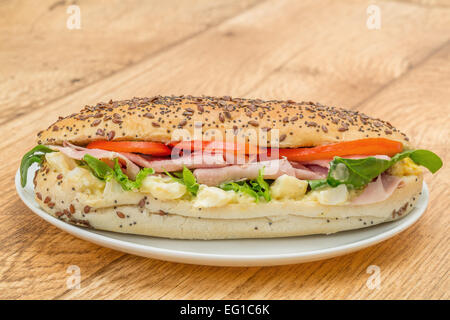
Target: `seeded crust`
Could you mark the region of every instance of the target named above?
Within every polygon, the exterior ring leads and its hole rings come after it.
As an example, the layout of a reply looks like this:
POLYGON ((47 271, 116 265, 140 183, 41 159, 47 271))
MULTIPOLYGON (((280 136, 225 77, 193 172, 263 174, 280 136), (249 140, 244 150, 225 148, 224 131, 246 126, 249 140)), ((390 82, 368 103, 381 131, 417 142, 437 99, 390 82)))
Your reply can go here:
POLYGON ((405 216, 413 209, 422 189, 422 176, 410 176, 402 178, 403 186, 395 191, 391 197, 378 203, 356 206, 347 205, 335 206, 328 206, 291 201, 276 201, 247 204, 232 204, 217 208, 205 208, 198 210, 188 201, 163 201, 141 194, 136 197, 127 197, 125 201, 98 206, 88 201, 65 179, 62 173, 47 169, 45 165, 37 173, 34 180, 36 200, 43 209, 52 216, 72 224, 102 230, 151 236, 184 239, 223 239, 283 237, 316 234, 329 234, 345 230, 358 229, 398 219, 405 216))
POLYGON ((381 137, 402 142, 407 149, 409 145, 409 139, 388 122, 369 117, 359 112, 324 106, 319 103, 284 101, 233 98, 229 97, 156 96, 151 98, 134 98, 129 100, 100 103, 95 106, 86 106, 79 112, 60 119, 38 134, 38 144, 60 144, 67 140, 78 145, 83 145, 96 140, 107 140, 118 141, 123 140, 150 141, 167 143, 172 140, 172 133, 177 129, 186 129, 193 138, 195 122, 202 122, 203 140, 210 140, 214 133, 207 130, 217 130, 225 139, 227 132, 255 145, 255 141, 248 138, 248 129, 255 129, 260 141, 267 141, 267 146, 271 146, 272 129, 279 129, 279 147, 284 148, 306 147, 359 139, 381 137))

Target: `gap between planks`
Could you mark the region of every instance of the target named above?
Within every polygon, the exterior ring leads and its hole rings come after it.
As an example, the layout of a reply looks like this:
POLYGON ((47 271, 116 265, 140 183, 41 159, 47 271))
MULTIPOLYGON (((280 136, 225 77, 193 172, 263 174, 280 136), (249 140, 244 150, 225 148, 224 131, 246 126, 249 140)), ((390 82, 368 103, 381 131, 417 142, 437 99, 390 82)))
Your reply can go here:
POLYGON ((450 45, 450 40, 447 41, 435 48, 430 51, 429 54, 419 61, 414 65, 410 67, 403 73, 398 77, 393 79, 382 85, 374 92, 370 94, 351 107, 349 108, 353 110, 360 105, 364 104, 372 99, 391 86, 404 78, 413 71, 417 69, 442 51, 448 46, 450 45))
MULTIPOLYGON (((134 62, 124 67, 114 71, 85 85, 76 88, 56 97, 47 100, 43 106, 51 104, 66 97, 74 94, 84 89, 95 85, 100 82, 112 77, 140 64, 176 47, 184 44, 207 32, 248 11, 249 11, 269 0, 258 0, 260 1, 251 4, 243 10, 236 12, 225 17, 214 23, 210 24, 205 28, 187 35, 184 37, 162 47, 134 62)), ((12 120, 11 118, 5 118, 0 123, 2 125, 12 120)), ((23 113, 21 114, 15 114, 13 119, 20 117, 23 113)), ((27 105, 28 109, 33 105, 27 105)), ((35 110, 41 109, 39 108, 35 110)))

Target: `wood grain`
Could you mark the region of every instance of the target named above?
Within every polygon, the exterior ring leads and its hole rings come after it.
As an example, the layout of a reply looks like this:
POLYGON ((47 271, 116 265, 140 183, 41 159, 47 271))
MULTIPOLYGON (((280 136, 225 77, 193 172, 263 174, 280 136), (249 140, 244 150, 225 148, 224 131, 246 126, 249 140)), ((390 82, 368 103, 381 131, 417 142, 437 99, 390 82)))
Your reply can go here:
POLYGON ((189 40, 232 16, 257 4, 257 0, 217 0, 213 1, 203 0, 194 1, 184 0, 174 2, 157 0, 116 2, 104 1, 77 1, 81 15, 81 30, 71 30, 66 27, 66 20, 69 16, 65 9, 73 2, 52 0, 40 1, 38 6, 34 1, 0 2, 0 13, 3 17, 0 23, 0 43, 5 43, 0 53, 2 68, 0 75, 0 108, 4 109, 0 124, 31 109, 36 109, 57 98, 93 83, 153 55, 189 40))
POLYGON ((81 0, 83 34, 68 36, 64 21, 66 4, 62 2, 47 2, 37 9, 26 3, 0 3, 0 13, 7 18, 0 23, 0 40, 12 44, 0 52, 0 63, 5 71, 0 76, 0 119, 2 132, 0 174, 0 241, 0 298, 23 298, 70 299, 74 298, 227 299, 286 299, 449 298, 449 216, 449 162, 450 60, 450 9, 438 1, 378 1, 382 16, 381 30, 368 30, 365 25, 367 1, 268 1, 198 1, 193 5, 186 1, 150 2, 136 11, 134 1, 121 2, 110 6, 81 0), (445 165, 437 175, 426 177, 431 193, 430 206, 422 219, 402 234, 380 244, 346 256, 306 264, 259 268, 225 268, 177 264, 127 255, 82 241, 60 231, 31 213, 18 199, 12 181, 21 155, 34 144, 36 132, 54 121, 58 115, 71 113, 84 105, 111 99, 172 93, 177 94, 205 94, 319 101, 323 103, 348 107, 388 120, 414 138, 415 145, 433 150, 443 158, 445 165), (369 290, 365 284, 369 276, 365 270, 373 263, 381 268, 382 283, 380 290, 369 290), (82 278, 81 289, 68 290, 66 268, 71 265, 80 266, 82 278))

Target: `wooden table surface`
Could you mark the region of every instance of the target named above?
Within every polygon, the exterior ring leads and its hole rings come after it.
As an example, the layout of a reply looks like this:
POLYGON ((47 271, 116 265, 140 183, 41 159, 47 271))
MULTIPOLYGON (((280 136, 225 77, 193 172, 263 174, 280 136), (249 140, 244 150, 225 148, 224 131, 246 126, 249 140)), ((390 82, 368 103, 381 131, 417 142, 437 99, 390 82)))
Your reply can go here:
POLYGON ((72 1, 29 1, 0 1, 0 119, 2 139, 0 143, 0 298, 17 299, 33 298, 58 299, 86 298, 215 299, 334 299, 427 298, 448 299, 450 290, 449 273, 449 196, 450 26, 450 4, 448 0, 374 1, 293 0, 99 1, 75 1, 81 12, 81 29, 68 29, 65 24, 70 15, 66 11, 72 1), (50 225, 27 209, 16 194, 13 178, 22 155, 35 144, 35 135, 61 115, 73 113, 86 104, 138 96, 151 96, 156 94, 229 95, 239 97, 304 100, 353 109, 388 120, 408 134, 418 146, 435 151, 444 159, 444 166, 435 176, 425 175, 431 192, 429 208, 421 219, 411 228, 390 240, 352 254, 317 262, 275 267, 228 268, 179 264, 138 257, 101 247, 76 238, 50 225), (381 28, 375 31, 367 27, 367 7, 374 2, 380 10, 381 28), (80 266, 81 289, 69 289, 66 285, 70 265, 80 266), (369 265, 380 266, 381 288, 370 290, 366 283, 371 275, 366 271, 369 265))

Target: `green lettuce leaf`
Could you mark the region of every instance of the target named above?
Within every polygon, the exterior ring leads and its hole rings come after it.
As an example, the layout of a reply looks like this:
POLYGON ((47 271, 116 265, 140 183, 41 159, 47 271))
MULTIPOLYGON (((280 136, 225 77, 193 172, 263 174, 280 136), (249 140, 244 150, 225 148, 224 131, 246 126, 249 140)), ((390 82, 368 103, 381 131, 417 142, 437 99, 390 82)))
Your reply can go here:
POLYGON ((270 201, 271 199, 270 192, 270 188, 268 182, 264 180, 263 175, 264 177, 264 166, 263 168, 259 170, 258 177, 256 181, 252 180, 250 180, 251 185, 252 184, 254 190, 257 190, 258 195, 262 196, 266 201, 270 201))
POLYGON ((264 173, 264 168, 259 170, 258 179, 246 180, 247 181, 230 182, 222 184, 218 187, 226 191, 232 190, 236 192, 244 193, 249 195, 255 199, 255 202, 259 202, 260 198, 262 197, 268 202, 271 200, 269 184, 263 177, 264 173))
POLYGON ((260 196, 247 182, 248 181, 241 181, 237 182, 230 182, 222 184, 218 187, 226 191, 230 191, 231 190, 235 192, 239 192, 244 193, 254 198, 255 202, 259 202, 260 196))
POLYGON ((196 196, 198 192, 199 188, 199 184, 197 182, 195 177, 191 171, 186 167, 184 166, 182 172, 173 172, 173 175, 166 171, 164 172, 175 181, 185 185, 188 192, 193 195, 196 196))
POLYGON ((140 188, 144 179, 149 175, 154 174, 154 169, 150 168, 142 168, 138 173, 136 176, 135 181, 129 179, 127 175, 124 174, 119 164, 118 159, 119 158, 115 158, 114 161, 115 161, 114 168, 114 178, 117 180, 124 190, 128 190, 127 191, 140 188))
POLYGON ((82 158, 85 163, 88 169, 90 169, 93 174, 93 175, 102 180, 108 181, 113 178, 114 178, 114 170, 109 167, 106 163, 88 154, 87 154, 82 158))
POLYGON ((114 159, 114 169, 110 168, 106 163, 88 154, 86 154, 83 159, 88 167, 94 175, 98 178, 102 180, 108 181, 111 179, 115 179, 121 186, 124 190, 128 191, 140 188, 144 179, 149 175, 154 174, 154 169, 150 168, 144 168, 140 170, 136 176, 135 182, 127 177, 122 171, 117 158, 114 159))
POLYGON ((442 161, 437 155, 430 151, 426 150, 407 150, 396 155, 389 160, 379 159, 373 157, 369 157, 361 159, 347 159, 340 157, 335 157, 330 163, 330 169, 326 179, 308 181, 312 190, 328 185, 332 187, 336 187, 341 184, 346 184, 349 188, 360 189, 366 185, 379 175, 388 169, 397 162, 407 157, 417 164, 425 167, 433 173, 439 170, 442 166, 442 161))
POLYGON ((196 195, 197 195, 198 189, 199 189, 199 185, 197 182, 195 177, 191 171, 186 167, 184 167, 183 170, 182 175, 184 183, 185 184, 187 189, 191 194, 196 195))
POLYGON ((45 154, 48 153, 55 152, 55 151, 46 146, 42 145, 37 145, 23 156, 20 167, 20 172, 21 186, 24 188, 27 182, 27 173, 29 168, 33 163, 37 163, 40 165, 42 162, 45 154))
POLYGON ((411 150, 405 151, 394 156, 391 160, 391 162, 397 162, 407 157, 408 157, 414 162, 419 165, 426 167, 430 172, 434 174, 436 172, 442 167, 443 163, 439 156, 432 152, 428 150, 419 149, 417 150, 411 150))
POLYGON ((328 185, 327 179, 319 179, 315 180, 309 180, 308 183, 311 189, 314 190, 318 189, 325 186, 329 186, 328 185))

